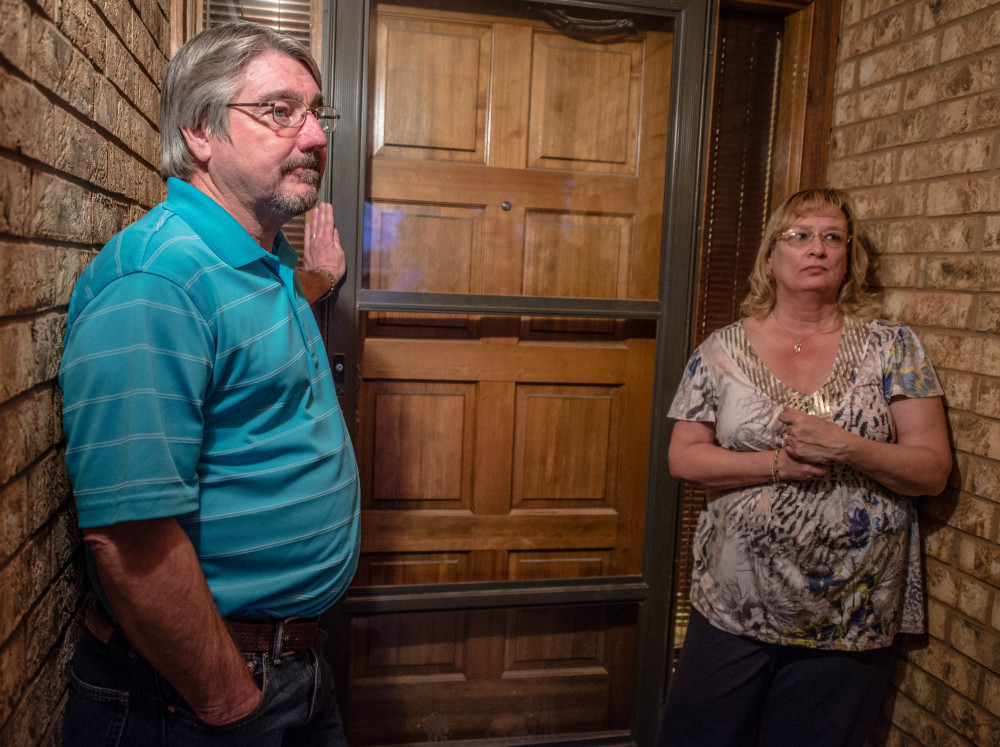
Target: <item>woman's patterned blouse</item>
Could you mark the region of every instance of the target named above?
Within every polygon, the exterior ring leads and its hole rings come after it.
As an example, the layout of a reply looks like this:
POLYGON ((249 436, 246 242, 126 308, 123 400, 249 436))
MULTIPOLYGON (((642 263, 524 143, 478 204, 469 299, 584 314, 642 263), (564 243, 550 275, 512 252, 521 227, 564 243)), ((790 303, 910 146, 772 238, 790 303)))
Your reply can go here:
MULTIPOLYGON (((923 631, 924 611, 917 515, 912 499, 895 493, 847 465, 835 464, 824 477, 775 487, 768 483, 727 490, 708 490, 694 539, 693 606, 718 629, 767 642, 826 649, 863 650, 888 646, 896 634, 923 631)), ((772 451, 780 446, 783 426, 777 419, 784 404, 831 420, 836 424, 873 441, 892 442, 897 437, 888 404, 893 397, 941 397, 942 389, 918 339, 907 326, 878 321, 846 320, 831 376, 817 392, 805 396, 782 383, 760 362, 739 321, 713 333, 692 355, 668 415, 673 419, 715 423, 716 439, 723 448, 740 451, 772 451)))

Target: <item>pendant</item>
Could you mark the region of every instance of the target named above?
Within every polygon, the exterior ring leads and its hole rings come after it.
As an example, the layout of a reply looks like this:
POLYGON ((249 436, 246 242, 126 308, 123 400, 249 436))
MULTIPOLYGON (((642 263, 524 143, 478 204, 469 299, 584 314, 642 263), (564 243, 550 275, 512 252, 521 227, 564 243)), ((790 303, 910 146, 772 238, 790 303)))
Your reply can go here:
POLYGON ((798 355, 801 351, 802 343, 802 339, 797 339, 794 345, 794 352, 798 355))

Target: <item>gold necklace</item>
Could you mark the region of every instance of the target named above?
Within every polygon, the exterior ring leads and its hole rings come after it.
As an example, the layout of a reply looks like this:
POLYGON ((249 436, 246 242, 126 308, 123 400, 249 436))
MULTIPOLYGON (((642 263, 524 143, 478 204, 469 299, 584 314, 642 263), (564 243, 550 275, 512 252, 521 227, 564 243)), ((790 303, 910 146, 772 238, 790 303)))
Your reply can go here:
MULTIPOLYGON (((795 339, 793 347, 795 354, 800 354, 803 343, 823 330, 827 320, 824 319, 820 326, 812 332, 804 337, 798 337, 780 322, 773 310, 770 315, 778 326, 786 333, 795 339)), ((839 316, 836 312, 826 319, 833 318, 839 316)), ((833 330, 832 327, 828 332, 833 330)))

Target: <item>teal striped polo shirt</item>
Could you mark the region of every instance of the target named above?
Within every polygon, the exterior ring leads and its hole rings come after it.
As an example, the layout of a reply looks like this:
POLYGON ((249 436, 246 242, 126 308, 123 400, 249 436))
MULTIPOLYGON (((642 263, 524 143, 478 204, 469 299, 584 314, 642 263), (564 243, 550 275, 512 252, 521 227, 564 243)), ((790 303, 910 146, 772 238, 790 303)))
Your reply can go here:
POLYGON ((64 396, 63 424, 67 439, 66 457, 81 527, 94 527, 135 520, 175 516, 192 541, 221 614, 316 616, 332 605, 348 586, 357 564, 360 497, 357 466, 320 333, 294 271, 296 255, 280 232, 269 254, 214 200, 185 182, 169 178, 167 200, 113 238, 85 270, 72 295, 59 380, 64 396))

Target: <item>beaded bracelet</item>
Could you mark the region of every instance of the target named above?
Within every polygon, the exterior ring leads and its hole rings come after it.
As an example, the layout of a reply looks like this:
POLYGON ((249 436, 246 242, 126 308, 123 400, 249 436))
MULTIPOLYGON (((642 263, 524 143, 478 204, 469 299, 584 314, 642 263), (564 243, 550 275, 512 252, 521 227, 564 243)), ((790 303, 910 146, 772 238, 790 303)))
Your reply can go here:
POLYGON ((784 483, 780 476, 778 466, 781 449, 780 447, 775 450, 772 462, 771 471, 772 485, 775 487, 782 487, 784 483))
POLYGON ((328 298, 333 292, 339 280, 332 272, 322 267, 320 267, 313 270, 324 275, 330 280, 330 286, 328 290, 313 303, 322 301, 328 298))

